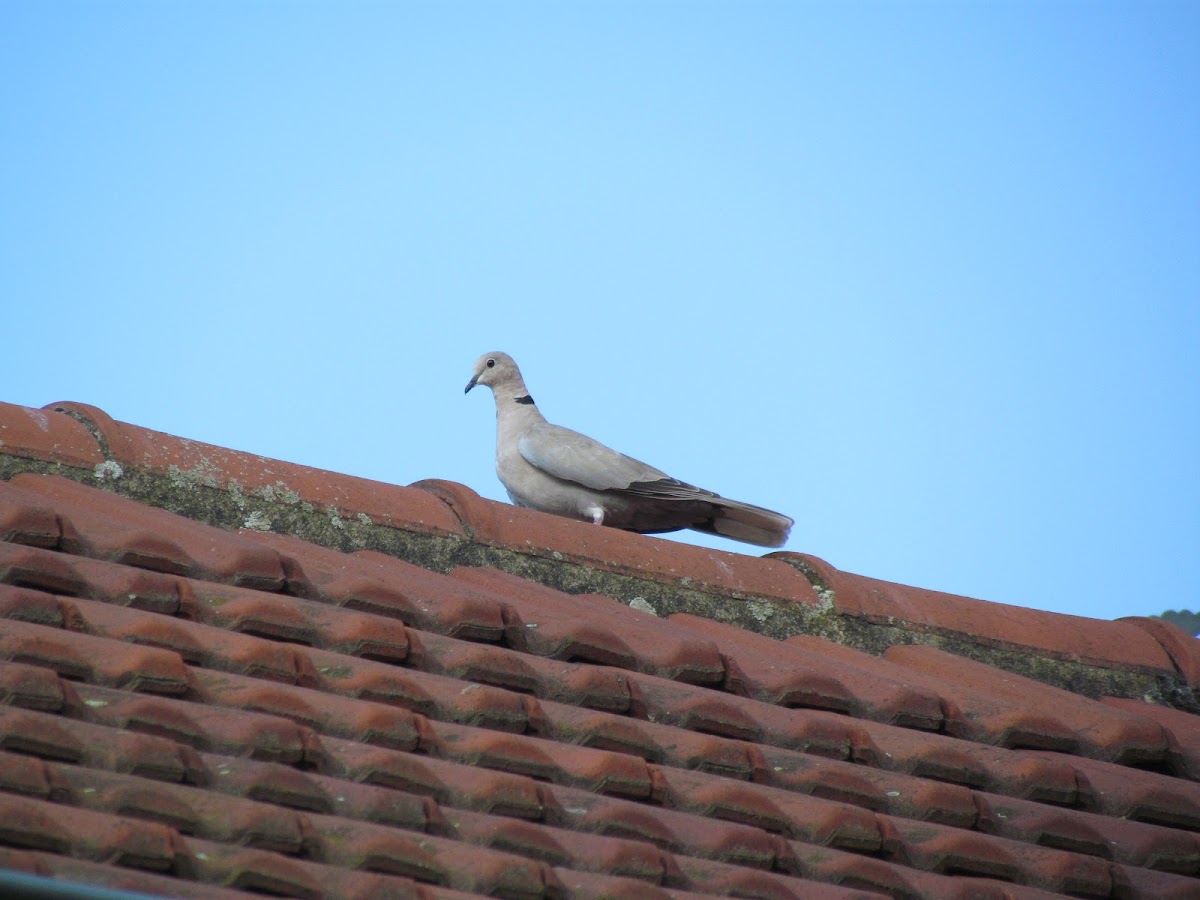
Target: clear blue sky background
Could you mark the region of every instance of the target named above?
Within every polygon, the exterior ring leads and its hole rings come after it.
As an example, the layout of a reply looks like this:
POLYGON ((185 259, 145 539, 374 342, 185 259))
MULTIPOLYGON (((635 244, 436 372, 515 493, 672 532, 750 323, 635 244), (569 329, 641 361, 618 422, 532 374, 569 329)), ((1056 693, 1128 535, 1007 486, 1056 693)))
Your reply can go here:
POLYGON ((513 353, 546 415, 694 483, 795 516, 789 549, 817 554, 846 571, 1008 603, 1106 617, 1200 606, 1200 5, 1193 3, 596 3, 4 2, 0 2, 0 258, 3 400, 35 407, 66 399, 94 403, 122 421, 272 457, 399 484, 439 476, 503 499, 492 468, 494 411, 487 393, 461 394, 476 356, 494 348, 513 353))

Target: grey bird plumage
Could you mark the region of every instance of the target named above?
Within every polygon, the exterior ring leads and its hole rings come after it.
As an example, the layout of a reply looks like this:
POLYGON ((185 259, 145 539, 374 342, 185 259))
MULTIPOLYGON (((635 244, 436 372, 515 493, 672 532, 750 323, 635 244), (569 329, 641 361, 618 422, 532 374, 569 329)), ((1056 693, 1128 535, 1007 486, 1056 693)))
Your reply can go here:
POLYGON ((516 363, 506 353, 494 352, 479 357, 465 392, 480 384, 492 389, 497 415, 496 472, 515 505, 641 533, 655 533, 692 529, 762 546, 779 547, 786 542, 793 519, 770 510, 726 498, 678 480, 653 467, 611 449, 582 434, 547 422, 530 396, 516 363))

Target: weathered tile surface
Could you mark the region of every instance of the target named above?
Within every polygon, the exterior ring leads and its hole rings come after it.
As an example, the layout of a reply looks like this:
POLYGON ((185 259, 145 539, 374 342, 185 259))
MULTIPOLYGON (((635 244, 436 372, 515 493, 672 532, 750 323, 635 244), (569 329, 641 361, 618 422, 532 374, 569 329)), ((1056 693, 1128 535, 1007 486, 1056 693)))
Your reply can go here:
POLYGON ((659 585, 706 583, 730 605, 765 597, 811 609, 830 590, 839 616, 906 621, 925 633, 966 634, 982 609, 981 641, 1194 684, 1195 648, 1159 623, 1081 621, 1077 634, 1047 634, 1045 615, 846 576, 819 560, 720 554, 552 519, 486 502, 462 487, 436 482, 374 494, 349 479, 137 429, 77 403, 39 411, 0 405, 3 449, 23 467, 0 484, 0 870, 172 896, 443 897, 474 895, 572 897, 1200 897, 1200 716, 1133 698, 1092 699, 929 646, 896 644, 879 656, 808 634, 781 641, 691 613, 659 618, 600 594, 567 594, 517 574, 455 558, 437 570, 375 550, 339 551, 289 534, 219 528, 116 493, 87 472, 105 462, 154 474, 206 466, 214 490, 261 488, 286 479, 310 503, 324 498, 427 540, 477 541, 510 554, 529 544, 540 561, 644 577, 659 585))

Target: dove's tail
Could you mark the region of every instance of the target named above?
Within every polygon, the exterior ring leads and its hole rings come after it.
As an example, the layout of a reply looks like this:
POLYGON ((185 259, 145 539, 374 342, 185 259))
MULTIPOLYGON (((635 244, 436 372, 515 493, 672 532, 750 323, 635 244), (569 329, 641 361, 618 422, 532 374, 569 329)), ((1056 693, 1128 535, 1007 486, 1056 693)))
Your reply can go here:
POLYGON ((765 547, 780 547, 786 542, 793 520, 779 513, 749 504, 722 498, 711 500, 713 515, 708 521, 690 526, 692 529, 722 536, 732 539, 765 547))

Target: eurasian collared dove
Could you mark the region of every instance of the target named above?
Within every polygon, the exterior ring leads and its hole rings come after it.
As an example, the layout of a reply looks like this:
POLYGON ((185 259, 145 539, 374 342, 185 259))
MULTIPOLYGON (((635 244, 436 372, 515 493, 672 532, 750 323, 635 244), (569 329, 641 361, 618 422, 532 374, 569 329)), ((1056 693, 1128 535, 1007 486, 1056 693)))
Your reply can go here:
POLYGON ((480 356, 465 392, 480 384, 493 391, 497 414, 496 472, 515 505, 642 533, 660 533, 688 528, 762 546, 777 547, 785 543, 793 520, 773 511, 729 499, 675 479, 657 469, 615 451, 579 433, 547 422, 534 403, 512 358, 501 351, 480 356))

